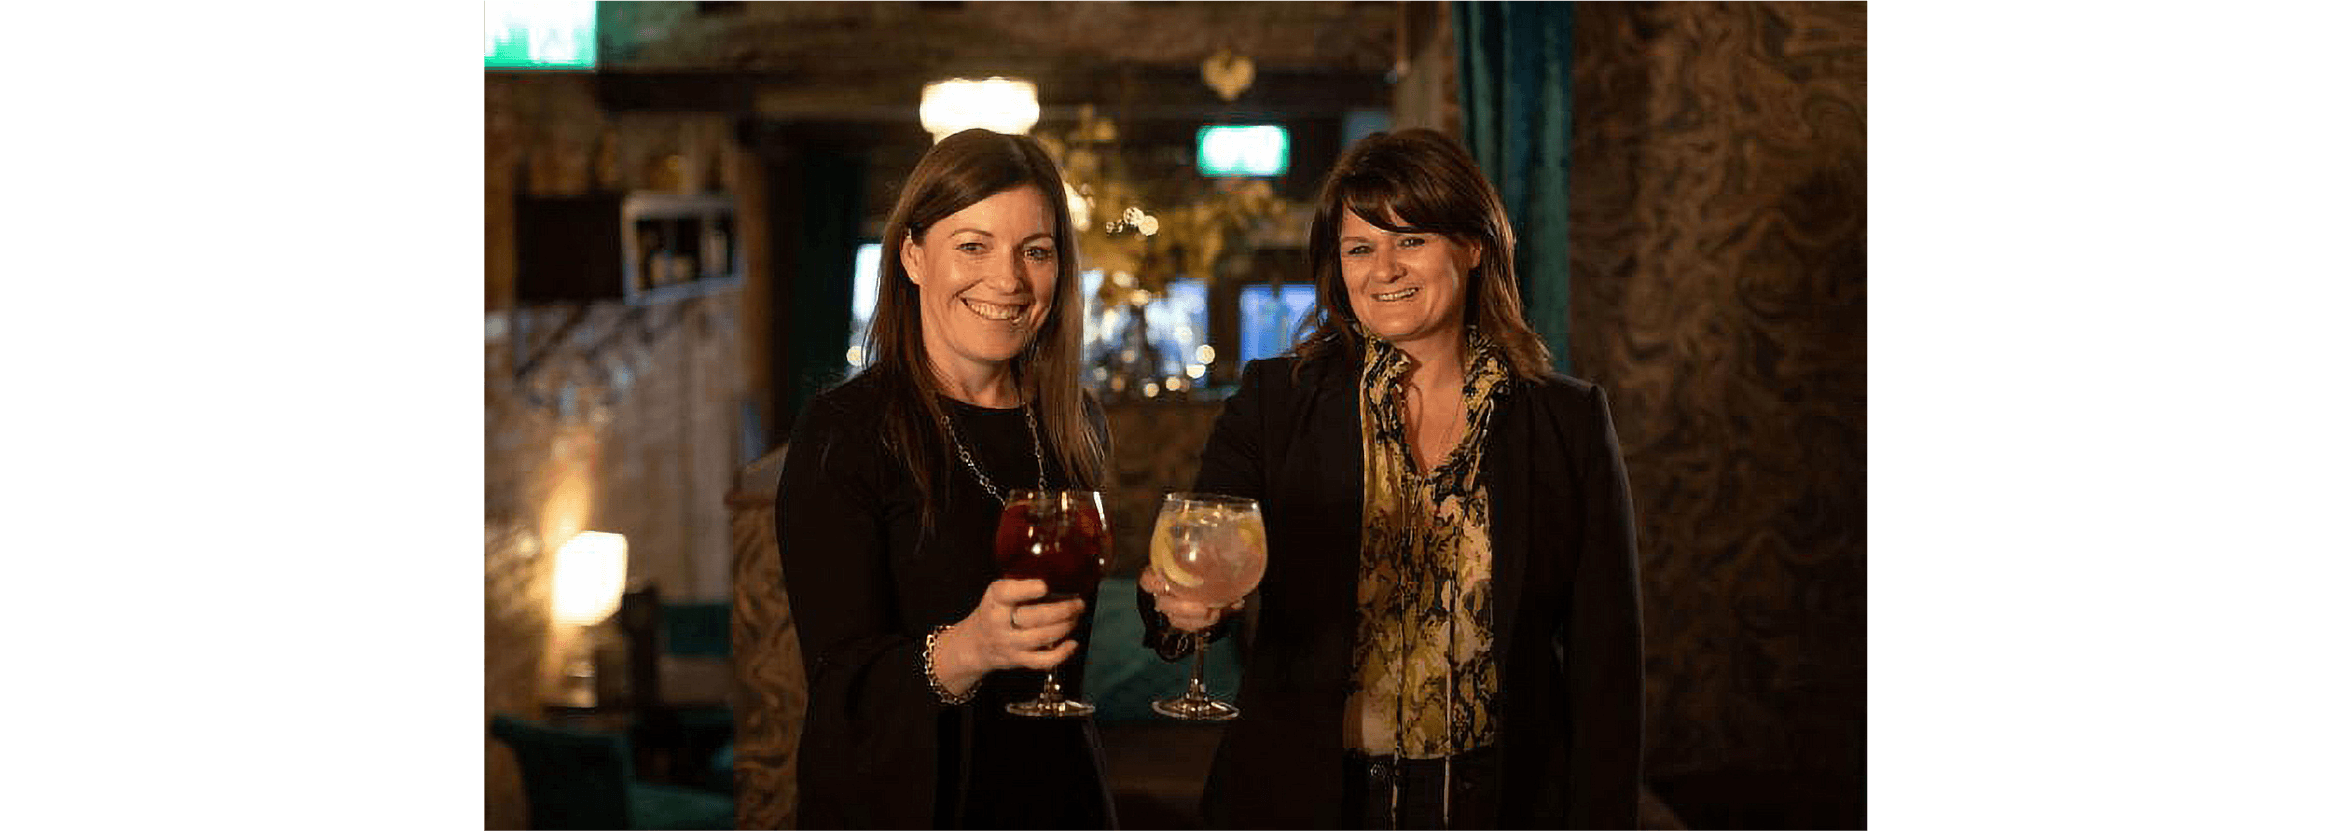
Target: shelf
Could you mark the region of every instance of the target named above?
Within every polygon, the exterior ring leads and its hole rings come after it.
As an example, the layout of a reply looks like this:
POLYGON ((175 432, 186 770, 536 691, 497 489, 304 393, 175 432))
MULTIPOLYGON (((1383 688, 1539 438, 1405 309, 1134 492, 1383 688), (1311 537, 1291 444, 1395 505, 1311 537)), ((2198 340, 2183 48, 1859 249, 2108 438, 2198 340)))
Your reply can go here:
POLYGON ((619 301, 634 305, 666 303, 740 286, 743 268, 741 233, 733 197, 725 194, 694 194, 601 192, 574 196, 517 198, 517 302, 523 305, 619 301))
POLYGON ((706 278, 637 292, 623 299, 633 305, 652 305, 686 299, 739 286, 742 280, 739 275, 718 278, 706 278))
POLYGON ((631 193, 621 204, 622 255, 622 299, 633 305, 668 302, 738 285, 741 274, 740 232, 733 197, 722 194, 697 194, 631 193))

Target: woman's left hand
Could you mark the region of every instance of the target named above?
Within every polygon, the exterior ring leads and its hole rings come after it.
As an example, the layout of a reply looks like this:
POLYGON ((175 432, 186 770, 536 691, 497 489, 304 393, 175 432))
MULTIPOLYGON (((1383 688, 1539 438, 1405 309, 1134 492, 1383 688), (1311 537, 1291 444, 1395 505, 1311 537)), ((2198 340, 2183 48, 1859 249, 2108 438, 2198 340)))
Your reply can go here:
POLYGON ((1227 606, 1217 607, 1176 597, 1171 592, 1171 586, 1157 568, 1147 566, 1137 581, 1143 590, 1149 593, 1158 612, 1167 617, 1170 625, 1185 632, 1205 631, 1218 623, 1224 615, 1239 610, 1243 605, 1241 600, 1227 606))
POLYGON ((1079 646, 1072 636, 1086 604, 1079 598, 1044 601, 1048 589, 1044 581, 1003 579, 992 582, 973 611, 941 635, 934 656, 934 667, 941 685, 960 695, 989 671, 1008 668, 1051 669, 1068 660, 1079 646))

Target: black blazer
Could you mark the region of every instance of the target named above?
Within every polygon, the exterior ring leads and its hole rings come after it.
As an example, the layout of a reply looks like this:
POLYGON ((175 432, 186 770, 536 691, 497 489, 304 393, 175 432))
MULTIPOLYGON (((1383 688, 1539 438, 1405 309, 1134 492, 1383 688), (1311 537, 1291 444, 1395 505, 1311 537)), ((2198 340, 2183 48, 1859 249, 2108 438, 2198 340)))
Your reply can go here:
MULTIPOLYGON (((1633 828, 1641 767, 1643 669, 1634 523, 1626 474, 1604 393, 1588 382, 1552 374, 1536 383, 1517 380, 1490 423, 1482 474, 1490 497, 1499 685, 1498 797, 1502 827, 1633 828)), ((1203 451, 1195 489, 1257 498, 1266 514, 1269 554, 1238 703, 1244 715, 1228 726, 1213 763, 1201 808, 1215 827, 1328 828, 1339 822, 1343 776, 1342 716, 1351 681, 1363 487, 1357 387, 1360 357, 1309 361, 1288 357, 1249 363, 1239 392, 1227 402, 1203 451)))

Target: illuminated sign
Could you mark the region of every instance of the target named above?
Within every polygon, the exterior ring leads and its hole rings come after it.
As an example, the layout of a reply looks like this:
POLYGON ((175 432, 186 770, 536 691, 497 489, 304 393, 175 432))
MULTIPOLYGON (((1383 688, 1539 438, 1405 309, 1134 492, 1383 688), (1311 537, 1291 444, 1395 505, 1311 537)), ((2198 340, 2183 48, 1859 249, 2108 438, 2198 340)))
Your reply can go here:
POLYGON ((1259 176, 1277 176, 1286 172, 1289 165, 1289 140, 1286 128, 1274 125, 1203 126, 1197 133, 1197 168, 1202 175, 1213 177, 1259 176))
POLYGON ((585 2, 542 0, 491 0, 484 5, 484 47, 485 69, 593 69, 596 64, 596 3, 591 0, 585 2))

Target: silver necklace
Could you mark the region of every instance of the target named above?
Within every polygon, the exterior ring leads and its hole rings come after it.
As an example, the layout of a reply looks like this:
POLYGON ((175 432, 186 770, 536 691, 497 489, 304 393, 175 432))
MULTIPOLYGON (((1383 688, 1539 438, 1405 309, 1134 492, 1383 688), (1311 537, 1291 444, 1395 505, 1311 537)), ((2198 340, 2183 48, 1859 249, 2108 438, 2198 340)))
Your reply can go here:
MULTIPOLYGON (((1002 505, 1008 504, 1008 500, 978 465, 966 447, 961 443, 952 423, 952 418, 943 408, 940 413, 940 423, 949 436, 966 468, 972 472, 989 495, 994 498, 1002 505)), ((1042 491, 1045 487, 1045 469, 1042 456, 1041 439, 1032 413, 1024 403, 1021 409, 1032 438, 1032 446, 1037 462, 1037 488, 1042 491)))

